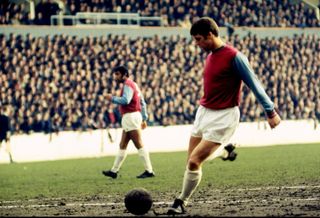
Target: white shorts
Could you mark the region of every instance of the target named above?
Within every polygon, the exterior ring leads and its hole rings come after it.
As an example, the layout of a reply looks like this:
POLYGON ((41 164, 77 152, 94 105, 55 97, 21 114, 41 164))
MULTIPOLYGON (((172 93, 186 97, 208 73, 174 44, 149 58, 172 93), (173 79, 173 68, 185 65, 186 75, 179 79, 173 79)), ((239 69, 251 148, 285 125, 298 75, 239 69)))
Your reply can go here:
POLYGON ((200 105, 197 111, 191 134, 192 136, 196 137, 200 137, 205 140, 223 144, 228 142, 234 133, 239 124, 240 118, 240 114, 239 107, 237 106, 230 108, 219 110, 212 110, 204 107, 200 105))
POLYGON ((124 131, 126 132, 134 130, 141 129, 142 119, 142 117, 141 112, 137 111, 138 112, 125 113, 122 118, 121 124, 124 131))

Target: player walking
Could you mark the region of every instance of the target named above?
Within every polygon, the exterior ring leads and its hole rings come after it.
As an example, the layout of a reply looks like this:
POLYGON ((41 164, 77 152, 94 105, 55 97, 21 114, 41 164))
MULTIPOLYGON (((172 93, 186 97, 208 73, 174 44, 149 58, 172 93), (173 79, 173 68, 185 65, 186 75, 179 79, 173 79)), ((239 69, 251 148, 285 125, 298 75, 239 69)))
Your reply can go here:
POLYGON ((147 113, 146 104, 144 100, 143 96, 138 87, 136 83, 129 78, 128 68, 120 66, 113 69, 114 79, 119 83, 123 83, 123 87, 121 91, 121 97, 113 96, 111 94, 107 94, 106 97, 107 100, 111 100, 111 102, 120 105, 120 111, 122 115, 122 119, 121 123, 123 128, 122 137, 120 143, 120 147, 111 170, 102 171, 103 175, 116 179, 118 172, 124 161, 127 155, 126 149, 130 140, 132 140, 135 146, 138 150, 139 155, 144 163, 145 171, 140 175, 136 178, 146 178, 155 176, 150 159, 149 154, 142 141, 141 134, 141 129, 145 129, 147 126, 146 119, 147 121, 147 113))

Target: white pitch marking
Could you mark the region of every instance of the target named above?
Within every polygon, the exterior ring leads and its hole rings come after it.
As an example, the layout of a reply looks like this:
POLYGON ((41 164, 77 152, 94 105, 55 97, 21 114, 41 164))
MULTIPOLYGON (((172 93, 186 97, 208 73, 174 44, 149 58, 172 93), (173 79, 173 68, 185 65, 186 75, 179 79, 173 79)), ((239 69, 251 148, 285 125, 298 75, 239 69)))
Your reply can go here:
MULTIPOLYGON (((17 208, 31 208, 50 207, 65 206, 69 207, 76 206, 109 206, 124 205, 124 203, 69 203, 63 204, 57 203, 54 203, 50 204, 45 204, 23 205, 0 205, 0 208, 6 209, 17 208)), ((260 190, 281 189, 305 189, 320 188, 320 186, 286 186, 276 187, 270 186, 272 187, 254 188, 245 188, 235 189, 235 191, 255 191, 260 190)), ((273 198, 275 199, 271 199, 271 201, 320 201, 320 198, 307 198, 303 199, 299 198, 298 199, 290 198, 273 198)), ((195 204, 206 203, 220 203, 224 201, 219 200, 211 201, 207 200, 209 201, 198 201, 194 202, 195 204)), ((232 202, 243 203, 256 201, 253 199, 249 199, 247 200, 240 200, 230 201, 228 202, 232 202)), ((1 204, 12 203, 16 203, 23 202, 22 200, 18 200, 16 201, 0 201, 1 204)), ((152 204, 159 205, 169 205, 173 202, 155 202, 152 204)), ((42 199, 47 201, 52 200, 61 201, 66 199, 64 198, 54 198, 50 199, 42 199)), ((28 202, 38 201, 40 199, 29 199, 28 202)), ((269 200, 261 200, 266 202, 269 200)))
POLYGON ((262 190, 279 189, 299 189, 320 188, 320 186, 283 186, 277 187, 272 186, 268 187, 264 187, 250 188, 240 188, 235 190, 238 191, 251 191, 262 190))
MULTIPOLYGON (((50 207, 54 207, 63 206, 67 207, 82 206, 115 206, 124 205, 124 203, 68 203, 64 205, 56 204, 48 204, 28 205, 16 205, 0 206, 1 209, 24 208, 33 208, 50 207)), ((299 199, 290 198, 273 198, 275 199, 271 199, 271 201, 293 201, 297 202, 310 201, 320 201, 320 198, 308 198, 304 199, 298 198, 299 199)), ((192 203, 195 204, 200 204, 207 203, 205 204, 218 203, 216 204, 221 203, 224 201, 218 200, 213 201, 207 200, 209 201, 197 201, 192 203)), ((246 200, 241 200, 227 201, 230 203, 244 203, 253 202, 257 200, 249 199, 244 199, 246 200)), ((152 204, 157 205, 169 205, 173 202, 155 202, 152 204)), ((268 200, 261 200, 264 202, 268 202, 268 200)))

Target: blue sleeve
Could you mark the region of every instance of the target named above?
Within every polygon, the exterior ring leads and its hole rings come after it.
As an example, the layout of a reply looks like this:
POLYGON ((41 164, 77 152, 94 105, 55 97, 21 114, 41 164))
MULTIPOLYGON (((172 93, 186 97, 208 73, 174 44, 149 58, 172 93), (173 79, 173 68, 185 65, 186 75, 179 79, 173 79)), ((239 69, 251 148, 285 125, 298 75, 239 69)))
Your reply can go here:
POLYGON ((266 93, 263 87, 255 74, 252 69, 247 58, 243 53, 239 52, 238 52, 234 60, 234 66, 236 70, 236 71, 244 82, 253 92, 255 96, 263 107, 266 112, 272 112, 274 108, 274 104, 266 93))
POLYGON ((133 91, 129 86, 125 85, 124 88, 123 93, 121 97, 112 96, 112 97, 111 101, 116 104, 125 105, 129 104, 132 99, 133 95, 133 91))
POLYGON ((143 120, 144 121, 146 121, 148 118, 146 103, 142 94, 140 94, 140 98, 141 112, 143 120))

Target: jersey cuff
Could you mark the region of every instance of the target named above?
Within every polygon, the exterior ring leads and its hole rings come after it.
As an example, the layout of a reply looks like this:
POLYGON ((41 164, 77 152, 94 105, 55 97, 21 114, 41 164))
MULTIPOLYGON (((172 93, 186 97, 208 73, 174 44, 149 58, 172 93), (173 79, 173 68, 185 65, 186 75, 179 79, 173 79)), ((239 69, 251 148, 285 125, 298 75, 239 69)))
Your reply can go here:
POLYGON ((270 119, 274 118, 277 114, 276 110, 274 109, 271 111, 267 111, 266 113, 268 118, 270 119))

